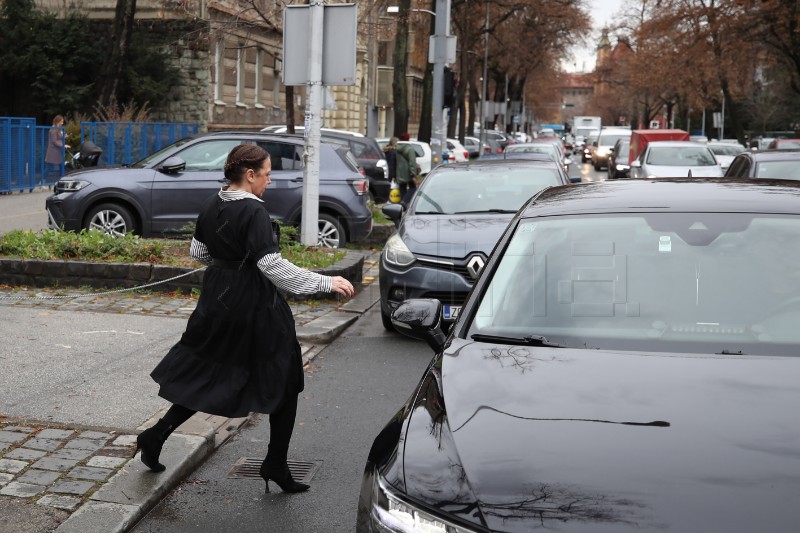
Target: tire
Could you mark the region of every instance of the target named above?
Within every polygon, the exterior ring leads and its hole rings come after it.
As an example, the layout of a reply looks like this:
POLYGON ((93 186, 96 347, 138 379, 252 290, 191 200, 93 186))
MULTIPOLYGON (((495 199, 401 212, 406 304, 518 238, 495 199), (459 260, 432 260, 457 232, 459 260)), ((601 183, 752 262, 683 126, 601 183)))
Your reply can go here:
POLYGON ((111 203, 105 203, 95 207, 85 216, 83 227, 90 231, 101 231, 107 235, 118 237, 122 236, 135 230, 134 223, 134 218, 128 209, 120 205, 111 203))
POLYGON ((595 170, 598 171, 600 171, 602 167, 596 163, 593 164, 595 170))
POLYGON ((333 248, 343 248, 346 243, 346 236, 344 228, 337 218, 328 214, 320 213, 318 219, 318 240, 317 245, 322 247, 333 248))
POLYGON ((391 317, 388 315, 384 314, 382 310, 381 309, 380 315, 381 313, 381 318, 383 326, 386 331, 392 332, 396 331, 391 321, 391 317))

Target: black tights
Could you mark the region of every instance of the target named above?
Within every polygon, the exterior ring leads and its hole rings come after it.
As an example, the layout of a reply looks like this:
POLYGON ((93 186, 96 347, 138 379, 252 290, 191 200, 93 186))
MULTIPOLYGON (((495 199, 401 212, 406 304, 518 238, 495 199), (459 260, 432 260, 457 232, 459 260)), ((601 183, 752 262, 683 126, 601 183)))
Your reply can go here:
MULTIPOLYGON (((298 395, 293 392, 287 392, 283 402, 277 410, 269 415, 270 427, 270 437, 268 459, 277 463, 285 463, 288 456, 288 450, 295 422, 298 402, 298 395)), ((169 434, 197 412, 177 404, 173 404, 161 419, 168 428, 169 434)))

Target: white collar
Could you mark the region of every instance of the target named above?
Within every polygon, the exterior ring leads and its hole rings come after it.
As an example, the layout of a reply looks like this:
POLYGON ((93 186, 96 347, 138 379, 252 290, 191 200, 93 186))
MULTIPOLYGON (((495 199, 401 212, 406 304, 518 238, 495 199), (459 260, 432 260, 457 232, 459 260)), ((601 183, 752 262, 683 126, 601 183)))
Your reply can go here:
POLYGON ((236 190, 227 190, 223 188, 217 193, 221 200, 226 201, 233 201, 240 200, 248 198, 256 200, 263 203, 262 199, 249 192, 236 190))

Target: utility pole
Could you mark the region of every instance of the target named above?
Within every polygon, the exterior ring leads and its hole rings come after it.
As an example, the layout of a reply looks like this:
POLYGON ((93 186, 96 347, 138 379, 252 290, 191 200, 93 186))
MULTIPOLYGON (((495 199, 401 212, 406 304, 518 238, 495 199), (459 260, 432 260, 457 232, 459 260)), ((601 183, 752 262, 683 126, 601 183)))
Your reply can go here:
POLYGON ((486 137, 485 131, 486 127, 485 115, 486 111, 486 97, 488 81, 488 46, 489 24, 489 0, 486 0, 486 10, 484 34, 484 57, 483 64, 482 87, 480 107, 480 116, 479 118, 481 126, 480 131, 480 150, 483 150, 483 147, 486 137))
POLYGON ((444 71, 445 65, 448 61, 448 40, 450 24, 450 0, 436 0, 435 25, 435 32, 430 41, 431 52, 429 54, 429 61, 433 63, 432 133, 431 140, 432 161, 434 165, 442 162, 442 155, 446 148, 446 129, 443 118, 444 98, 444 71))

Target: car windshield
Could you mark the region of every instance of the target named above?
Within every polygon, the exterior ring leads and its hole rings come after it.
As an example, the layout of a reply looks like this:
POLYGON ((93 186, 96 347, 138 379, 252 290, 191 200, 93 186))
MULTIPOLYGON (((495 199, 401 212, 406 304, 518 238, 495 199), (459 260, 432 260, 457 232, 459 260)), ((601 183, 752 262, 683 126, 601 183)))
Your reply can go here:
POLYGON ((777 143, 777 147, 781 149, 794 148, 800 148, 800 140, 778 140, 777 143))
POLYGON ((752 354, 799 353, 800 343, 800 247, 793 246, 800 228, 800 217, 735 214, 658 213, 633 216, 569 216, 520 221, 484 291, 466 337, 476 334, 518 338, 543 337, 564 347, 719 354, 752 354))
POLYGON ((756 177, 764 179, 783 179, 800 180, 800 158, 794 160, 772 161, 763 161, 759 163, 756 168, 756 177))
POLYGON ((561 184, 558 171, 554 164, 552 168, 541 166, 498 167, 478 170, 444 170, 428 175, 421 186, 409 211, 414 214, 448 214, 490 212, 515 212, 532 196, 546 187, 561 184))
POLYGON ((193 139, 190 136, 179 140, 165 147, 158 151, 131 165, 131 168, 143 168, 152 162, 161 159, 163 155, 174 150, 175 148, 179 147, 193 139))
POLYGON ((708 148, 716 155, 731 156, 735 156, 745 151, 746 150, 742 147, 734 145, 709 145, 708 148))
POLYGON ((598 146, 614 146, 618 140, 623 139, 629 139, 632 133, 628 132, 623 134, 611 134, 607 133, 605 134, 601 134, 598 141, 598 146))
POLYGON ((548 155, 555 161, 559 161, 559 155, 554 145, 544 143, 540 145, 509 145, 505 151, 506 154, 523 153, 535 153, 548 155))
POLYGON ((713 166, 717 164, 713 156, 707 147, 701 146, 696 147, 690 146, 651 146, 650 150, 647 156, 646 163, 658 166, 713 166))
POLYGON ((616 158, 621 161, 628 158, 630 149, 630 143, 620 143, 618 150, 616 154, 616 158))

